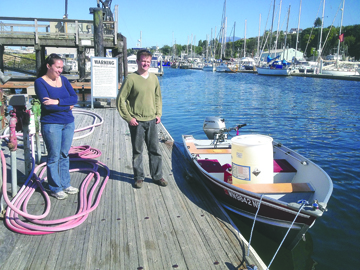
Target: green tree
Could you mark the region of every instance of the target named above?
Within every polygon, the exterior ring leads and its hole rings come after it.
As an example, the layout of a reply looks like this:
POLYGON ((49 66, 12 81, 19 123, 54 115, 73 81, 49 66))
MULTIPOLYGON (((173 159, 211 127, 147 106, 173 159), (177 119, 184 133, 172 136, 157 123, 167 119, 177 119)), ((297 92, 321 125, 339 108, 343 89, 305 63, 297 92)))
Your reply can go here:
POLYGON ((203 49, 203 48, 199 46, 195 46, 195 53, 199 55, 202 55, 203 49))
POLYGON ((318 17, 315 21, 314 23, 314 27, 319 28, 317 27, 321 27, 322 23, 322 20, 318 17))
POLYGON ((183 51, 183 46, 179 44, 176 44, 176 55, 179 56, 180 56, 182 51, 183 51))
POLYGON ((171 53, 171 47, 167 45, 165 45, 159 50, 163 53, 162 54, 166 55, 170 55, 171 53))

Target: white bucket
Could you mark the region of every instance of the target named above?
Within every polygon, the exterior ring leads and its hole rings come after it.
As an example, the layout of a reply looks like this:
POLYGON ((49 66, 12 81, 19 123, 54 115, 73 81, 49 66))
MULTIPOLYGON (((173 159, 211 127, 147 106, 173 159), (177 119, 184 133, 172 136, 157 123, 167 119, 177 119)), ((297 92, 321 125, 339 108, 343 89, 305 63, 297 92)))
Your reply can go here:
POLYGON ((234 184, 264 183, 273 183, 273 151, 272 138, 268 136, 255 134, 251 134, 249 135, 243 135, 234 137, 230 140, 232 145, 231 151, 232 163, 232 176, 234 184))

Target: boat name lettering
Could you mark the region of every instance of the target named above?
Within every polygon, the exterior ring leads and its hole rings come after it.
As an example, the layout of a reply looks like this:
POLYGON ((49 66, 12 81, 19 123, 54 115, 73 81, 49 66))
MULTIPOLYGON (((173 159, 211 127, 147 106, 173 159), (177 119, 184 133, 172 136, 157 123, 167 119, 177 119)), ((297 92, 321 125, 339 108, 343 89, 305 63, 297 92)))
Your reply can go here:
POLYGON ((228 190, 228 192, 229 196, 237 200, 247 204, 256 208, 258 207, 258 202, 255 200, 250 199, 245 197, 245 196, 239 194, 231 191, 232 190, 228 190))

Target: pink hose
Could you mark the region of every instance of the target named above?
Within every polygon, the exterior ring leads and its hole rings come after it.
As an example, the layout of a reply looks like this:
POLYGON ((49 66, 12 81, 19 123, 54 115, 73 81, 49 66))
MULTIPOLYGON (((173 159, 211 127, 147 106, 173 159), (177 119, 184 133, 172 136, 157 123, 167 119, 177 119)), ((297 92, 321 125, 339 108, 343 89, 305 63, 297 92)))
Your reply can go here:
POLYGON ((101 155, 101 152, 88 146, 81 146, 79 147, 72 147, 69 153, 72 156, 78 156, 78 158, 71 158, 70 161, 84 162, 91 165, 91 168, 79 168, 70 170, 70 172, 79 171, 87 171, 88 174, 81 184, 79 195, 80 199, 78 212, 75 215, 55 220, 41 220, 49 214, 51 205, 49 197, 45 191, 41 183, 47 178, 42 178, 46 170, 46 163, 42 163, 35 168, 35 164, 33 160, 33 170, 25 183, 11 202, 7 195, 7 183, 6 162, 5 157, 2 151, 0 153, 1 155, 3 175, 3 190, 4 198, 8 206, 5 217, 8 228, 19 233, 31 235, 39 235, 48 234, 60 231, 68 230, 76 227, 83 223, 91 212, 96 209, 100 201, 103 192, 110 175, 110 171, 107 166, 100 162, 93 159, 101 155), (46 202, 46 209, 42 215, 32 215, 27 212, 27 205, 32 195, 35 191, 38 186, 46 202), (98 171, 101 166, 106 171, 107 175, 102 180, 98 171), (20 220, 19 215, 31 222, 40 225, 36 225, 20 220), (96 189, 100 184, 99 191, 93 202, 93 196, 96 189), (95 181, 88 192, 88 187, 94 178, 95 181), (40 172, 38 177, 35 173, 40 172))

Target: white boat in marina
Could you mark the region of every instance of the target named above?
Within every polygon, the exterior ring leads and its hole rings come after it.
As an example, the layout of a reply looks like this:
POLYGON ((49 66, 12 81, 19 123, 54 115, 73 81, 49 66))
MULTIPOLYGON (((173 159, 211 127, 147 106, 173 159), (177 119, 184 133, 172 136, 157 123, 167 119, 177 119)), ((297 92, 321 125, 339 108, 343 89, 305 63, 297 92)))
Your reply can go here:
POLYGON ((308 61, 304 59, 300 59, 300 60, 295 59, 294 63, 294 68, 295 72, 303 73, 307 74, 311 74, 315 73, 315 71, 318 65, 317 62, 312 61, 308 61))
MULTIPOLYGON (((357 71, 357 67, 358 67, 357 63, 351 62, 341 61, 342 57, 340 53, 340 45, 343 40, 343 34, 341 34, 342 28, 344 10, 345 0, 343 0, 342 3, 342 13, 340 27, 338 43, 337 51, 338 52, 333 55, 328 55, 326 59, 335 60, 335 64, 321 67, 320 70, 321 70, 321 74, 325 75, 338 76, 358 76, 359 72, 357 71), (342 40, 340 40, 340 36, 342 36, 342 40)), ((323 59, 320 63, 321 66, 323 61, 323 59)), ((325 0, 323 4, 325 7, 325 0)), ((324 11, 323 13, 323 18, 324 16, 324 11)), ((321 38, 320 41, 321 43, 321 38)))
POLYGON ((155 54, 153 54, 149 70, 148 71, 157 75, 163 75, 162 57, 155 54))
POLYGON ((254 70, 254 68, 256 68, 255 60, 253 58, 249 57, 244 57, 240 59, 240 70, 254 70))
POLYGON ((202 70, 204 66, 204 64, 199 58, 196 58, 192 59, 187 59, 191 61, 190 66, 189 68, 191 69, 202 70))
POLYGON ((275 62, 275 65, 273 65, 266 67, 257 67, 257 73, 260 75, 280 76, 289 76, 291 71, 291 69, 280 64, 278 66, 275 62))
POLYGON ((360 63, 358 62, 338 61, 336 61, 336 63, 324 66, 322 68, 321 74, 325 75, 336 76, 358 76, 359 74, 358 69, 357 71, 358 66, 360 63))
POLYGON ((203 71, 216 71, 216 69, 214 63, 205 63, 203 69, 203 71))
POLYGON ((131 55, 127 57, 127 63, 128 69, 128 73, 132 73, 136 71, 137 71, 138 67, 136 61, 136 55, 131 55))
POLYGON ((180 69, 189 69, 191 65, 192 64, 187 61, 187 60, 184 60, 180 61, 178 66, 179 66, 180 69))
POLYGON ((222 63, 216 66, 216 72, 231 72, 231 71, 227 65, 228 64, 222 63))
POLYGON ((293 249, 309 228, 313 226, 316 220, 324 214, 333 190, 333 184, 328 174, 317 165, 308 159, 279 143, 273 141, 272 137, 256 134, 250 134, 235 136, 231 140, 227 140, 230 131, 238 131, 244 124, 226 130, 225 120, 218 117, 207 117, 204 122, 203 128, 208 138, 199 140, 190 135, 182 135, 183 141, 187 156, 199 173, 203 181, 220 201, 225 208, 239 215, 252 220, 263 233, 278 241, 284 241, 284 246, 293 249))
POLYGON ((192 63, 190 69, 201 70, 203 70, 204 64, 202 63, 192 63))
POLYGON ((228 64, 228 63, 221 62, 223 63, 220 63, 220 64, 216 66, 216 72, 234 73, 238 70, 238 64, 236 67, 236 64, 232 63, 228 64))
POLYGON ((322 72, 323 75, 340 76, 356 76, 360 75, 358 71, 355 69, 350 70, 342 69, 323 69, 322 72))
POLYGON ((276 60, 281 56, 279 55, 274 58, 267 56, 267 66, 257 67, 257 73, 260 75, 280 76, 289 76, 291 71, 290 67, 290 63, 289 63, 285 60, 280 61, 276 60))
POLYGON ((281 68, 277 69, 273 69, 266 67, 257 67, 257 71, 259 75, 263 75, 280 76, 289 76, 290 74, 290 70, 288 69, 283 69, 281 68))

